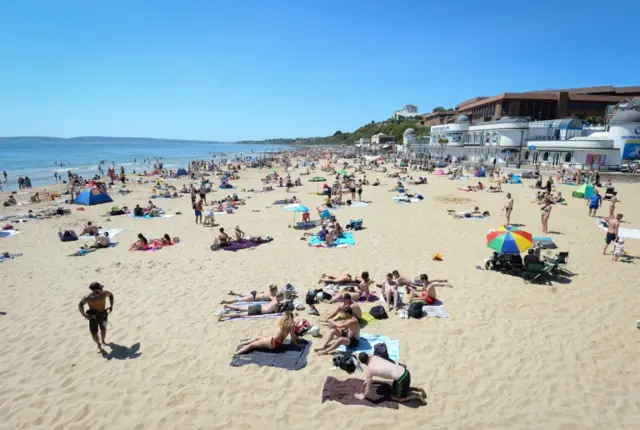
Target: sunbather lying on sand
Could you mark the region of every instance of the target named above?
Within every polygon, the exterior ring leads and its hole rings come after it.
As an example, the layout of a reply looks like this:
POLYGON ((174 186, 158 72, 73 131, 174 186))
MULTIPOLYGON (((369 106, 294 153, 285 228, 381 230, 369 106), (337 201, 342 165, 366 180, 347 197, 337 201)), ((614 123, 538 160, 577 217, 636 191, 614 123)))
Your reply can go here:
POLYGON ((426 305, 430 305, 435 303, 437 298, 435 287, 446 287, 453 288, 452 284, 449 284, 447 280, 437 280, 429 281, 429 280, 426 274, 420 275, 420 279, 423 284, 422 290, 415 289, 408 293, 408 302, 422 302, 426 305))
POLYGON ((138 234, 138 240, 131 245, 129 249, 130 250, 137 251, 142 250, 146 250, 150 248, 149 242, 142 233, 138 234))
POLYGON ((273 297, 268 304, 260 305, 235 306, 227 304, 224 305, 225 310, 231 310, 235 312, 229 313, 226 312, 220 315, 219 320, 220 321, 248 316, 256 316, 282 312, 284 308, 284 304, 282 300, 284 296, 282 293, 278 293, 274 299, 273 297))
POLYGON ((362 311, 358 304, 352 301, 351 294, 345 294, 343 297, 343 303, 338 306, 334 311, 325 318, 321 319, 321 323, 327 323, 335 318, 339 316, 346 318, 345 312, 344 312, 347 307, 350 307, 353 311, 354 316, 359 319, 362 317, 362 311))
POLYGON ((452 216, 454 218, 469 218, 474 217, 489 216, 489 212, 487 211, 481 212, 477 206, 471 211, 456 212, 455 210, 447 210, 448 214, 452 216))
POLYGON ((356 291, 343 291, 338 293, 333 296, 329 303, 334 303, 338 301, 343 299, 346 294, 349 294, 353 301, 359 301, 363 296, 368 301, 370 294, 369 285, 374 282, 371 280, 367 271, 363 271, 361 275, 361 279, 354 278, 352 282, 359 282, 358 287, 355 287, 356 291))
POLYGON ((271 337, 264 337, 258 338, 245 342, 240 345, 242 347, 234 354, 244 354, 256 349, 267 349, 271 350, 275 349, 279 349, 288 336, 291 338, 291 343, 295 345, 299 345, 297 336, 294 331, 294 317, 292 312, 286 312, 280 319, 278 323, 278 330, 275 336, 271 337))
POLYGON ((427 178, 423 176, 420 176, 418 180, 414 180, 413 183, 414 185, 427 184, 427 178))
POLYGON ((224 304, 231 304, 241 302, 267 301, 271 301, 277 297, 278 291, 278 287, 272 284, 269 288, 269 293, 253 291, 246 293, 242 294, 229 291, 229 295, 237 296, 232 299, 223 300, 219 303, 224 304))
POLYGON ((178 237, 171 239, 170 235, 165 233, 163 237, 159 239, 152 239, 151 243, 154 247, 158 247, 169 246, 176 244, 180 241, 178 237))

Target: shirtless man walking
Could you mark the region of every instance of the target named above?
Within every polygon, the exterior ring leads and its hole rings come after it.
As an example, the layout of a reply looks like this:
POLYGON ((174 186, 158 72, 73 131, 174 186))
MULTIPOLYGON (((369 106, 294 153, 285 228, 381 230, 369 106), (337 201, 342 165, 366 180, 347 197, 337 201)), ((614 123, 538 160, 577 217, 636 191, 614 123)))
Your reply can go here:
POLYGON ((334 351, 340 346, 343 345, 349 348, 354 348, 358 346, 360 341, 360 327, 358 319, 354 315, 352 307, 348 307, 343 310, 346 319, 344 322, 336 323, 330 323, 329 327, 331 328, 328 334, 328 338, 324 345, 320 348, 315 349, 315 352, 319 355, 328 355, 334 351))
POLYGON ((617 214, 615 218, 611 217, 608 221, 608 225, 607 232, 605 238, 605 242, 606 242, 605 246, 603 250, 603 255, 606 255, 607 247, 613 242, 617 241, 618 237, 618 233, 620 225, 620 221, 623 219, 623 214, 617 214))
POLYGON ((393 380, 391 399, 397 402, 406 402, 412 400, 417 400, 426 406, 426 393, 424 389, 411 387, 411 375, 406 367, 377 356, 372 356, 362 351, 358 356, 359 361, 367 367, 365 373, 365 381, 362 388, 363 392, 354 394, 355 398, 361 400, 369 398, 374 393, 372 387, 373 377, 389 380, 393 380))
POLYGON ((99 351, 104 352, 102 345, 106 345, 105 340, 108 315, 112 312, 114 304, 114 297, 112 293, 103 289, 103 286, 97 282, 92 282, 89 287, 91 293, 83 298, 80 302, 78 306, 80 312, 89 322, 89 327, 93 340, 97 344, 99 351), (106 309, 106 303, 107 297, 110 302, 110 306, 106 309), (101 342, 98 336, 98 331, 100 331, 101 337, 101 342), (85 312, 85 305, 89 307, 85 312))
POLYGON ((506 221, 506 226, 510 225, 510 220, 513 208, 514 202, 513 197, 512 199, 511 193, 507 193, 506 195, 506 199, 505 204, 503 210, 505 211, 506 221))

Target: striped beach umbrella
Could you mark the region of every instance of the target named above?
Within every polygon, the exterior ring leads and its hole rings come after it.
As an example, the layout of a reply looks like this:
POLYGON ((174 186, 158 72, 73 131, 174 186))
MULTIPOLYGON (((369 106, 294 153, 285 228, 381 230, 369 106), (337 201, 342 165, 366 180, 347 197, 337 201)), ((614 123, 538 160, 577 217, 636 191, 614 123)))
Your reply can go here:
POLYGON ((533 246, 533 239, 530 233, 520 230, 515 230, 509 231, 506 227, 501 227, 487 234, 486 238, 487 242, 487 246, 501 254, 520 254, 533 246))

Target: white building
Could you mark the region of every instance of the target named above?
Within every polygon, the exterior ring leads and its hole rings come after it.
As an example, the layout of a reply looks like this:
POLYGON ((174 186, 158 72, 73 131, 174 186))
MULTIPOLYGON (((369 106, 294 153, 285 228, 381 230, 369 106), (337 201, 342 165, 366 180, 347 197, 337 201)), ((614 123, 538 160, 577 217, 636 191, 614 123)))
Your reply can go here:
POLYGON ((471 125, 467 116, 461 114, 453 124, 432 126, 429 144, 431 154, 450 154, 474 162, 484 161, 490 163, 539 163, 543 165, 618 166, 624 160, 640 158, 640 99, 618 104, 607 127, 583 127, 581 122, 575 118, 532 122, 527 118, 514 118, 504 117, 497 121, 471 125))
POLYGON ((383 133, 379 133, 374 135, 371 137, 371 143, 374 145, 380 145, 388 143, 395 143, 395 139, 392 135, 388 135, 383 133))
POLYGON ((392 119, 399 120, 403 120, 407 119, 409 120, 413 120, 421 118, 421 116, 418 112, 418 107, 415 105, 405 105, 402 109, 395 112, 392 119))

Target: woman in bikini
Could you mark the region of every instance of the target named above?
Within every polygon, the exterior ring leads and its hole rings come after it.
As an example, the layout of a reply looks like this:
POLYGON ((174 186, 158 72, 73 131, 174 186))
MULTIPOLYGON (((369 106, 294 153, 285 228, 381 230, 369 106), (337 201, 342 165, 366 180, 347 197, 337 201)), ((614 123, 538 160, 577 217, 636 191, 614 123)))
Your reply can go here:
POLYGON ((335 276, 323 274, 317 284, 325 283, 323 284, 342 284, 358 282, 349 274, 339 275, 335 276))
POLYGON ((344 291, 340 292, 333 296, 329 303, 334 303, 340 300, 342 300, 345 294, 349 294, 351 298, 354 302, 359 301, 363 296, 368 302, 370 294, 369 286, 374 282, 370 279, 368 271, 364 271, 361 275, 361 280, 356 277, 351 281, 345 282, 343 283, 358 283, 357 290, 355 291, 344 291))
POLYGON ((142 233, 138 234, 138 240, 131 245, 129 249, 130 250, 138 251, 141 250, 146 250, 150 248, 149 242, 148 241, 145 237, 145 236, 141 234, 142 233))
POLYGON ((548 233, 548 222, 549 218, 552 208, 552 203, 551 199, 547 197, 544 201, 543 203, 543 207, 541 209, 541 213, 542 231, 544 234, 548 233))
POLYGON ((266 349, 270 350, 279 349, 285 340, 290 336, 292 344, 299 345, 297 337, 294 331, 294 320, 293 313, 287 311, 280 319, 278 323, 278 331, 274 337, 261 337, 240 344, 241 348, 236 353, 237 355, 244 354, 256 349, 266 349))

